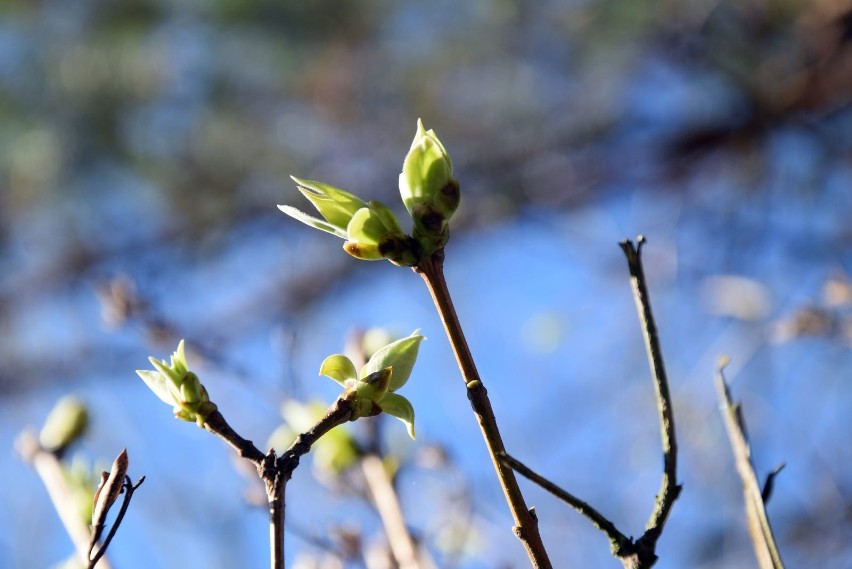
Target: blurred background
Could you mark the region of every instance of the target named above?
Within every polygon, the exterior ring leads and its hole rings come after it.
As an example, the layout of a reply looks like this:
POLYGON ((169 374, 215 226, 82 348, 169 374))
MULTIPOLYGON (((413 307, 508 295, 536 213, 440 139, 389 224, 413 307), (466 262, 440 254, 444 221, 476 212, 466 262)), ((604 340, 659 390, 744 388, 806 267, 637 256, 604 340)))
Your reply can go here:
MULTIPOLYGON (((324 356, 341 351, 353 329, 379 326, 401 336, 419 327, 428 338, 404 394, 416 405, 418 440, 412 443, 398 421, 358 422, 349 430, 362 449, 371 441, 390 465, 409 527, 439 568, 527 567, 438 319, 419 276, 391 264, 359 262, 342 252, 341 242, 281 215, 276 203, 309 208, 288 175, 325 181, 401 211, 396 180, 419 118, 438 133, 451 155, 463 191, 445 261, 449 284, 511 454, 600 509, 626 534, 641 535, 660 483, 661 451, 651 382, 619 240, 644 233, 646 268, 674 397, 684 489, 658 546, 659 568, 756 566, 743 515, 742 495, 712 383, 716 358, 728 353, 733 397, 742 400, 759 476, 786 462, 768 507, 783 558, 792 567, 852 567, 852 283, 852 4, 847 0, 698 0, 641 4, 626 1, 294 2, 216 0, 5 1, 0 4, 0 436, 0 567, 51 568, 73 551, 36 472, 12 448, 22 428, 39 428, 56 400, 71 392, 90 405, 91 430, 67 456, 104 467, 127 446, 132 478, 147 475, 109 552, 115 567, 263 567, 268 563, 266 512, 255 504, 257 489, 222 442, 172 414, 135 375, 151 355, 165 359, 185 337, 191 363, 233 428, 262 447, 282 422, 282 402, 331 402, 340 388, 316 373, 324 356)), ((387 541, 357 468, 336 472, 307 460, 288 487, 287 567, 378 567, 387 541)), ((587 520, 524 480, 555 567, 618 567, 605 539, 587 520)))

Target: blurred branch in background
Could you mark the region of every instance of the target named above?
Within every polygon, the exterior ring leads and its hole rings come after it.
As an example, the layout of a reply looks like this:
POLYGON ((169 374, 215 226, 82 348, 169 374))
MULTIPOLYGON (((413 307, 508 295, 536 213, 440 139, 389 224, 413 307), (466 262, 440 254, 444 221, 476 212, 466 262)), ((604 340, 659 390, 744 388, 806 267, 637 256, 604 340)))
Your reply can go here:
POLYGON ((736 468, 742 482, 748 530, 752 540, 759 567, 763 569, 784 569, 765 507, 767 501, 771 493, 772 483, 780 468, 778 468, 769 475, 763 490, 762 490, 752 462, 751 451, 746 432, 741 404, 732 401, 729 389, 722 370, 727 362, 724 358, 719 364, 716 379, 717 389, 724 421, 734 456, 736 468))
MULTIPOLYGON (((408 529, 397 492, 383 456, 380 427, 382 419, 378 416, 368 420, 369 438, 365 446, 365 453, 358 459, 373 504, 381 519, 389 546, 400 569, 434 569, 436 566, 426 547, 417 544, 408 529)), ((351 332, 347 339, 345 351, 358 369, 364 365, 383 341, 377 341, 376 334, 381 334, 381 330, 371 330, 369 337, 366 332, 358 331, 351 332)))
MULTIPOLYGON (((70 489, 66 482, 66 476, 63 466, 55 454, 42 450, 38 444, 38 439, 30 432, 26 431, 21 434, 16 442, 16 449, 20 457, 35 469, 49 495, 54 508, 74 546, 76 559, 84 566, 88 566, 91 534, 87 519, 81 515, 79 502, 75 497, 75 492, 70 489)), ((109 569, 111 566, 106 558, 102 558, 97 566, 100 569, 109 569)), ((94 492, 93 483, 88 490, 94 492)))
POLYGON ((77 457, 70 461, 64 460, 65 452, 85 434, 89 423, 89 410, 80 400, 72 396, 66 396, 58 401, 50 413, 37 438, 30 430, 21 431, 15 442, 15 449, 22 460, 33 467, 39 476, 63 525, 75 548, 74 565, 94 569, 109 569, 110 565, 104 555, 122 523, 134 492, 145 480, 144 475, 134 484, 127 474, 129 465, 126 449, 122 451, 114 461, 110 472, 101 472, 99 485, 95 488, 97 475, 77 457), (124 498, 105 538, 101 541, 109 512, 123 492, 124 498))

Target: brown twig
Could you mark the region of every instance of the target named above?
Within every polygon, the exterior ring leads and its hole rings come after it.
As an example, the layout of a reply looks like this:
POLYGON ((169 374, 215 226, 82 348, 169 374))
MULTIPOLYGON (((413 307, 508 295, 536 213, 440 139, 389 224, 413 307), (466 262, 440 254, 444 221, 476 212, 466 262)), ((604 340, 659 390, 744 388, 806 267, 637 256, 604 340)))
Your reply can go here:
POLYGON ((549 492, 572 507, 579 513, 591 520, 592 524, 606 535, 610 542, 612 553, 616 555, 632 542, 631 540, 617 529, 614 524, 590 505, 537 473, 515 458, 505 453, 500 458, 504 463, 515 471, 549 492))
POLYGON ((325 414, 311 429, 299 435, 291 445, 281 456, 276 458, 274 448, 264 455, 252 442, 242 437, 233 430, 218 410, 208 416, 204 426, 207 430, 223 439, 243 457, 253 463, 265 485, 270 515, 270 561, 272 569, 284 569, 284 544, 285 496, 286 484, 299 464, 301 458, 318 439, 333 428, 351 419, 353 407, 350 400, 341 396, 328 408, 325 414))
MULTIPOLYGON (((222 414, 217 410, 209 414, 203 426, 208 431, 221 438, 238 453, 240 457, 247 459, 260 469, 263 465, 266 455, 261 451, 249 440, 245 439, 238 434, 233 429, 227 422, 222 414)), ((262 471, 260 476, 264 477, 262 471)))
POLYGON ((548 568, 552 567, 540 535, 536 515, 527 507, 512 469, 501 461, 499 457, 505 454, 505 449, 487 392, 480 378, 456 313, 443 273, 444 250, 440 250, 430 257, 423 258, 414 269, 424 280, 440 316, 466 386, 468 398, 483 435, 484 440, 515 523, 514 532, 521 541, 534 568, 548 568))
POLYGON ((663 471, 660 489, 657 495, 654 508, 650 516, 643 536, 636 541, 642 551, 649 551, 655 560, 655 547, 673 505, 680 493, 682 486, 677 483, 677 445, 673 409, 663 357, 657 329, 651 307, 641 256, 642 247, 646 241, 640 234, 635 247, 632 241, 626 240, 620 243, 627 260, 636 306, 641 324, 650 366, 653 377, 660 425, 663 455, 663 471))
MULTIPOLYGON (((768 495, 771 491, 771 483, 766 484, 769 491, 762 492, 751 458, 751 449, 747 437, 740 404, 732 401, 730 391, 724 377, 722 364, 717 369, 716 381, 719 398, 722 406, 722 412, 738 472, 742 482, 748 528, 754 547, 759 567, 763 569, 783 569, 783 565, 766 510, 764 494, 768 495)), ((773 475, 778 473, 779 469, 774 470, 773 475)))

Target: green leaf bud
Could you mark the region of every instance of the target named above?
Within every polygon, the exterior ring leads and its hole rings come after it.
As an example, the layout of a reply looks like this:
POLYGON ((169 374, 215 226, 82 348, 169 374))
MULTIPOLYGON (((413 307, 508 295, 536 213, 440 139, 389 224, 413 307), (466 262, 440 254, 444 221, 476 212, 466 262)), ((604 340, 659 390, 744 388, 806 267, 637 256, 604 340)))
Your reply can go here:
POLYGON ((151 390, 164 402, 172 406, 176 417, 183 420, 195 422, 202 427, 208 416, 217 409, 216 405, 209 400, 209 395, 195 373, 188 370, 185 354, 185 344, 182 339, 171 358, 171 363, 167 366, 166 361, 148 358, 156 370, 137 370, 136 372, 151 390))
POLYGON ((424 338, 415 330, 411 335, 381 347, 373 353, 356 376, 353 362, 348 358, 339 354, 328 356, 323 362, 320 368, 320 374, 328 376, 344 386, 345 390, 342 397, 352 404, 351 420, 379 414, 384 411, 400 419, 407 425, 410 436, 414 437, 413 421, 415 412, 407 399, 393 393, 407 382, 417 357, 420 343, 424 338))
POLYGON ((414 207, 420 203, 433 203, 436 195, 443 188, 454 181, 451 160, 443 145, 437 137, 433 130, 426 131, 421 120, 418 119, 417 130, 410 149, 404 161, 402 172, 399 178, 400 194, 407 210, 413 215, 414 207))
POLYGON ((389 232, 378 215, 367 206, 358 210, 351 218, 347 227, 347 240, 353 242, 371 244, 377 245, 382 238, 389 232))
POLYGON ((84 434, 88 426, 89 417, 87 408, 83 402, 74 396, 65 396, 60 399, 51 410, 39 435, 40 445, 46 450, 52 452, 61 452, 84 434))
POLYGON ((343 246, 344 251, 350 255, 358 259, 372 261, 377 260, 381 260, 384 258, 380 251, 380 248, 378 244, 361 243, 349 241, 347 241, 343 246))
POLYGON ((356 381, 353 386, 359 400, 363 399, 367 399, 373 402, 379 402, 387 394, 393 373, 393 367, 388 367, 369 374, 356 381))

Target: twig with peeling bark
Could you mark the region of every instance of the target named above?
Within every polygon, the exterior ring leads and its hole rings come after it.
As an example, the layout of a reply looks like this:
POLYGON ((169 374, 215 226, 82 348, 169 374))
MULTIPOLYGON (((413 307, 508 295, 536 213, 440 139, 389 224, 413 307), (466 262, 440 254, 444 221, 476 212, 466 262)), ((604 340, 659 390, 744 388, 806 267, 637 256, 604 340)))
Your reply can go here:
POLYGON ((729 388, 725 380, 723 369, 724 361, 717 369, 716 382, 722 413, 733 452, 737 470, 742 481, 748 529, 753 543, 759 567, 763 569, 783 569, 783 564, 773 533, 765 507, 765 503, 771 494, 773 479, 784 465, 775 469, 767 479, 765 486, 762 490, 751 458, 751 449, 746 433, 741 404, 732 400, 729 388))

